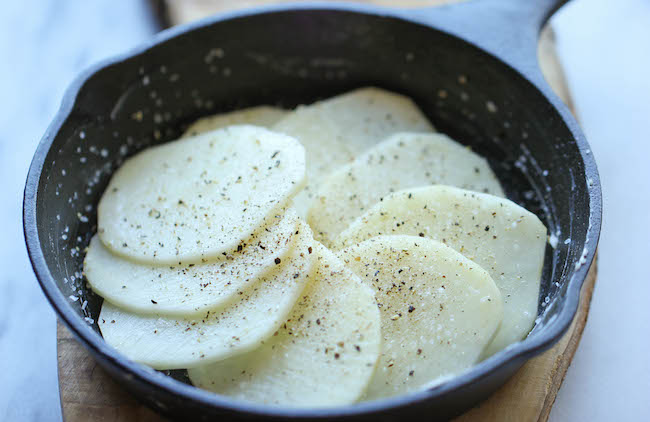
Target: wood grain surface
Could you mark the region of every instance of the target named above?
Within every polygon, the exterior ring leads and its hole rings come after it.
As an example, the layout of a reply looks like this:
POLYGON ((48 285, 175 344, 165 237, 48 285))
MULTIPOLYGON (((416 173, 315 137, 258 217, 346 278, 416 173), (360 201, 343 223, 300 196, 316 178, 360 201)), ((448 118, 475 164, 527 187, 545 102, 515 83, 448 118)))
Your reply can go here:
MULTIPOLYGON (((596 280, 597 266, 594 262, 582 290, 579 310, 569 330, 558 344, 543 354, 529 361, 501 388, 486 401, 457 418, 457 422, 538 421, 543 422, 547 420, 559 389, 576 350, 586 323, 591 299, 596 280)), ((158 422, 164 419, 139 403, 114 382, 60 322, 57 329, 58 370, 63 419, 67 422, 97 421, 102 422, 158 422)), ((224 10, 247 7, 268 3, 278 3, 283 0, 168 0, 155 2, 171 23, 183 23, 224 10)), ((555 53, 553 34, 547 27, 542 34, 539 50, 539 58, 544 75, 557 94, 571 107, 572 103, 562 70, 555 53)), ((365 0, 369 3, 387 5, 422 6, 452 2, 443 0, 409 0, 400 2, 393 0, 365 0)))

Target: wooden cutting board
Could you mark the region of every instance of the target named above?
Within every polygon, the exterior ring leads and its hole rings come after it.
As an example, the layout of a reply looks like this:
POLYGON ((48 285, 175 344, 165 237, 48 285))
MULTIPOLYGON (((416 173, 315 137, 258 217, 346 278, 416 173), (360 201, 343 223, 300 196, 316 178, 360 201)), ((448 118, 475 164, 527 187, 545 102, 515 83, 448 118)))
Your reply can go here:
MULTIPOLYGON (((456 422, 546 421, 571 361, 577 348, 586 323, 591 299, 596 279, 597 268, 594 262, 582 290, 579 310, 569 330, 557 345, 538 357, 529 361, 517 372, 513 378, 486 401, 458 418, 456 422)), ((166 420, 139 403, 112 380, 60 322, 57 329, 58 371, 63 418, 65 422, 99 421, 106 422, 161 422, 166 420)), ((169 24, 185 23, 221 11, 270 3, 278 3, 283 0, 151 0, 158 14, 169 24)), ((547 27, 542 34, 539 51, 539 57, 542 69, 549 83, 570 108, 572 104, 562 70, 556 56, 552 32, 547 27)), ((369 3, 386 5, 421 6, 449 3, 445 0, 364 0, 369 3)))

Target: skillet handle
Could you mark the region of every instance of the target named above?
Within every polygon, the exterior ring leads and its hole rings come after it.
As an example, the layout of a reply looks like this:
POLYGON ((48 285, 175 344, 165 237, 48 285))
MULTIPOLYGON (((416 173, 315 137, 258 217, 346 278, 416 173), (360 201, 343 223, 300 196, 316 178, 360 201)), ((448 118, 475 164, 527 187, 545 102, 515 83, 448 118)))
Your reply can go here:
POLYGON ((496 56, 517 70, 540 88, 548 88, 541 72, 537 58, 537 50, 539 34, 543 26, 553 13, 568 0, 471 0, 467 2, 429 8, 406 11, 412 19, 462 38, 496 56))

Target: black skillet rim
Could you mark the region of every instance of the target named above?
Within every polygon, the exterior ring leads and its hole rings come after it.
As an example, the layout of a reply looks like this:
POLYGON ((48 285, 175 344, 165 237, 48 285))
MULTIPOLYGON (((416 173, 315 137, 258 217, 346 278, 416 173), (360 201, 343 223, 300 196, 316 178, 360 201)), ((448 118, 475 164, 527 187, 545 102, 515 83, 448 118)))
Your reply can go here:
MULTIPOLYGON (((525 361, 551 347, 567 330, 577 311, 581 288, 594 259, 600 233, 602 213, 602 202, 600 182, 593 154, 588 153, 589 146, 568 108, 547 88, 534 83, 531 78, 514 69, 489 51, 482 50, 519 74, 540 91, 561 116, 574 137, 585 166, 585 176, 594 182, 589 186, 591 230, 585 244, 587 250, 586 263, 574 271, 568 283, 564 305, 555 319, 533 336, 507 348, 447 382, 427 390, 403 396, 333 408, 301 409, 274 407, 233 400, 226 397, 202 390, 160 374, 145 366, 129 360, 105 343, 72 309, 50 273, 41 249, 36 221, 36 205, 38 188, 45 159, 56 135, 71 113, 79 92, 89 78, 105 67, 127 61, 176 36, 226 20, 265 13, 307 10, 342 11, 404 20, 416 25, 423 25, 454 37, 458 35, 440 29, 407 15, 404 10, 357 4, 302 3, 276 5, 224 13, 189 24, 164 30, 142 45, 126 53, 96 64, 79 75, 65 92, 60 108, 39 144, 32 160, 26 182, 23 205, 23 228, 30 261, 43 292, 58 315, 81 342, 94 353, 101 356, 120 370, 129 374, 145 384, 205 405, 253 415, 298 418, 344 417, 377 412, 413 404, 452 392, 486 377, 508 364, 525 361)), ((475 43, 467 42, 480 49, 475 43)))

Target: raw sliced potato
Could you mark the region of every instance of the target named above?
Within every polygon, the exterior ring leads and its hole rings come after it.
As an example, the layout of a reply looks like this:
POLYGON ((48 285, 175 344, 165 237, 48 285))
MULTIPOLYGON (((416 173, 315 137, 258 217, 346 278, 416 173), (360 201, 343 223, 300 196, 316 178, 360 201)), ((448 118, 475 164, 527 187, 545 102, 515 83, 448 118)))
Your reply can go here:
POLYGON ((416 236, 378 236, 340 251, 338 255, 353 272, 374 289, 381 316, 381 327, 383 339, 382 353, 365 397, 370 400, 416 391, 443 377, 459 374, 477 362, 482 351, 492 338, 500 323, 503 315, 501 294, 488 273, 473 262, 441 243, 416 236))
POLYGON ((430 132, 434 130, 425 116, 411 100, 404 96, 377 88, 369 87, 359 89, 306 106, 298 108, 276 124, 273 129, 297 138, 305 147, 307 159, 307 174, 308 182, 304 190, 297 195, 294 201, 300 216, 306 216, 308 207, 317 191, 320 180, 340 166, 353 160, 355 156, 370 148, 389 135, 403 131, 430 132))
POLYGON ((381 345, 380 318, 372 289, 364 285, 331 251, 316 242, 314 249, 316 260, 311 275, 311 280, 294 307, 288 320, 279 330, 260 347, 246 354, 235 356, 213 364, 189 369, 188 374, 193 384, 201 388, 239 399, 274 405, 297 407, 320 407, 350 404, 360 398, 369 382, 379 354, 381 345))
POLYGON ((535 215, 507 199, 445 186, 433 186, 401 191, 386 197, 354 222, 349 228, 342 233, 336 243, 340 247, 353 244, 378 235, 416 235, 441 241, 475 262, 489 273, 500 290, 504 301, 504 320, 495 338, 485 351, 483 357, 488 357, 515 342, 522 340, 529 332, 537 315, 539 290, 546 243, 546 228, 535 215))
POLYGON ((298 222, 295 245, 289 256, 277 260, 277 268, 241 292, 237 300, 225 306, 209 311, 204 315, 192 318, 178 318, 131 313, 104 301, 98 323, 106 342, 134 361, 148 365, 156 369, 182 369, 210 363, 252 350, 273 334, 287 318, 307 283, 313 262, 313 255, 309 253, 314 243, 310 229, 304 222, 298 222))
POLYGON ((233 125, 238 125, 247 124, 269 128, 271 127, 286 115, 287 111, 280 108, 270 106, 262 105, 229 112, 201 118, 188 127, 182 137, 189 137, 233 125))
POLYGON ((128 159, 115 173, 98 205, 98 233, 102 242, 111 252, 138 262, 175 265, 195 263, 215 258, 234 249, 254 232, 265 220, 302 187, 305 175, 305 159, 303 147, 293 138, 258 127, 250 126, 231 126, 227 128, 149 148, 128 159))
POLYGON ((308 213, 308 222, 312 227, 318 240, 329 246, 343 230, 359 216, 388 194, 408 188, 436 184, 451 185, 475 191, 490 193, 499 196, 504 196, 501 186, 485 159, 445 135, 436 133, 400 133, 391 136, 367 151, 350 163, 342 166, 324 179, 308 213))
POLYGON ((91 241, 84 262, 84 273, 93 290, 106 300, 127 311, 144 314, 155 314, 169 316, 189 316, 222 306, 237 298, 240 291, 247 288, 261 277, 276 267, 275 258, 283 259, 289 254, 295 240, 294 234, 298 220, 294 210, 281 210, 284 215, 274 215, 240 247, 210 262, 187 266, 149 265, 136 263, 112 254, 103 245, 96 235, 91 241))
POLYGON ((405 394, 439 385, 527 335, 536 317, 547 230, 535 215, 508 200, 486 160, 442 134, 438 134, 411 98, 368 86, 291 111, 263 105, 206 117, 191 124, 179 140, 148 148, 128 159, 114 174, 98 205, 98 234, 92 238, 84 260, 84 274, 93 290, 105 299, 97 322, 105 341, 131 360, 159 369, 186 369, 194 386, 236 399, 274 406, 318 409, 405 394))

